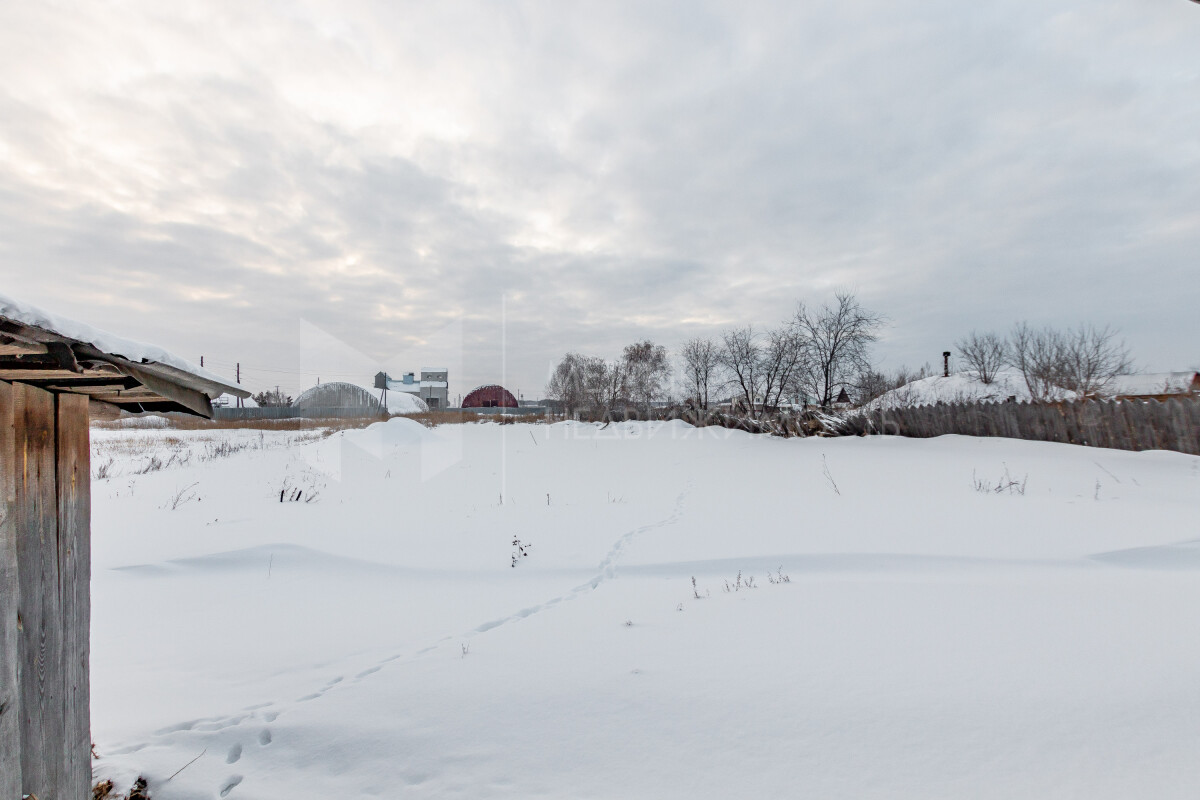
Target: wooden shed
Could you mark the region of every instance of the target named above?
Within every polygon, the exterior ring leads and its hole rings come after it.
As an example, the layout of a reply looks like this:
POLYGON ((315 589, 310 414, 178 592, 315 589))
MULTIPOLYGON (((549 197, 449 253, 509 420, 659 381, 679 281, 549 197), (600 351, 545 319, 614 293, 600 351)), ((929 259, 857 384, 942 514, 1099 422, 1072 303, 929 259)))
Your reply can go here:
POLYGON ((225 393, 246 397, 249 393, 157 348, 125 340, 0 296, 0 799, 36 797, 42 800, 85 800, 91 796, 89 657, 90 593, 90 416, 114 417, 125 411, 178 411, 212 417, 211 399, 225 393))

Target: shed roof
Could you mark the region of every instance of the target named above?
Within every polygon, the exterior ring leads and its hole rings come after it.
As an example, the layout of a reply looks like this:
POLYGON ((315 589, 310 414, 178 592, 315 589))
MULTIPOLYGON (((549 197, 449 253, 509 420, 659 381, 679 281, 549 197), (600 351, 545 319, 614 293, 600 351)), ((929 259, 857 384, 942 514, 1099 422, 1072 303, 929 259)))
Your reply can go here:
POLYGON ((211 399, 225 393, 241 397, 250 396, 246 390, 162 349, 115 336, 82 323, 53 315, 37 307, 0 295, 0 380, 32 384, 51 391, 79 393, 132 412, 155 411, 179 411, 212 417, 211 399))
POLYGON ((1156 396, 1172 394, 1185 394, 1200 387, 1200 374, 1194 371, 1133 374, 1116 376, 1106 389, 1107 393, 1119 397, 1156 396))

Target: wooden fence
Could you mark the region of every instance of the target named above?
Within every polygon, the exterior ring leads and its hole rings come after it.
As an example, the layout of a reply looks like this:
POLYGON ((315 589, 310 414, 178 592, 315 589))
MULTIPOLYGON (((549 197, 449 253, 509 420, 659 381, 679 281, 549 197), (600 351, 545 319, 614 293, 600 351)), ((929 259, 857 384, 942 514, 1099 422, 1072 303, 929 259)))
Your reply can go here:
POLYGON ((996 436, 1039 441, 1058 442, 1126 450, 1172 450, 1200 456, 1200 398, 1188 397, 1160 402, 1155 400, 1089 401, 1062 403, 997 403, 941 404, 862 413, 846 421, 847 433, 876 433, 922 438, 951 434, 974 436, 996 436))

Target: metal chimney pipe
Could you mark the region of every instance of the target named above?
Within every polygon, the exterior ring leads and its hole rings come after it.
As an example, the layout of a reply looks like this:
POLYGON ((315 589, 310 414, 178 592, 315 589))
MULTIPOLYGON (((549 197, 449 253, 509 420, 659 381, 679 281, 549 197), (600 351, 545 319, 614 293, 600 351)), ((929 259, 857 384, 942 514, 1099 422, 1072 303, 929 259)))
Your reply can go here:
POLYGON ((949 377, 949 358, 952 352, 948 351, 943 351, 944 367, 944 377, 949 377))

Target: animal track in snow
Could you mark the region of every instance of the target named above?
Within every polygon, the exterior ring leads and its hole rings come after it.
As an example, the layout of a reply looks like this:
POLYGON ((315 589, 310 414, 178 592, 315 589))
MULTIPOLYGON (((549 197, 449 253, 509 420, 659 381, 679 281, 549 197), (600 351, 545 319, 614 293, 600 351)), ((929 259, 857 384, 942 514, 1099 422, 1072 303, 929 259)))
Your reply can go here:
MULTIPOLYGON (((691 490, 691 485, 676 497, 673 511, 661 520, 628 531, 619 537, 599 564, 597 573, 590 579, 562 595, 550 598, 543 603, 523 608, 508 616, 479 624, 467 636, 484 633, 507 623, 525 619, 539 612, 593 590, 605 581, 616 577, 616 566, 627 544, 642 534, 677 523, 681 519, 684 503, 691 490)), ((242 713, 229 716, 194 719, 156 731, 158 737, 186 731, 213 732, 236 726, 253 719, 272 723, 281 715, 278 710, 262 711, 275 703, 261 703, 245 707, 242 713)), ((354 675, 352 682, 358 682, 379 671, 388 663, 406 658, 406 653, 397 653, 354 675)), ((344 676, 339 675, 327 681, 319 690, 298 698, 292 702, 299 703, 317 699, 344 680, 344 676)), ((220 789, 220 796, 225 797, 244 780, 242 775, 231 775, 220 789)), ((238 742, 227 751, 226 762, 230 764, 238 762, 243 754, 243 746, 238 742)), ((264 747, 272 743, 273 737, 269 728, 262 728, 257 735, 258 744, 264 747)), ((408 660, 439 649, 435 644, 408 655, 408 660)), ((438 641, 445 642, 456 637, 446 636, 438 641)), ((142 744, 129 750, 132 751, 147 746, 142 744)))
MULTIPOLYGON (((569 594, 552 598, 541 604, 522 609, 506 617, 485 622, 474 628, 471 632, 475 634, 485 633, 507 623, 527 618, 547 608, 595 589, 604 581, 615 577, 615 568, 625 546, 638 535, 677 523, 682 516, 683 505, 692 488, 689 483, 689 487, 678 495, 671 514, 662 520, 639 527, 623 534, 614 544, 598 566, 599 572, 585 583, 572 589, 569 594)), ((421 650, 418 655, 426 652, 421 650)))

